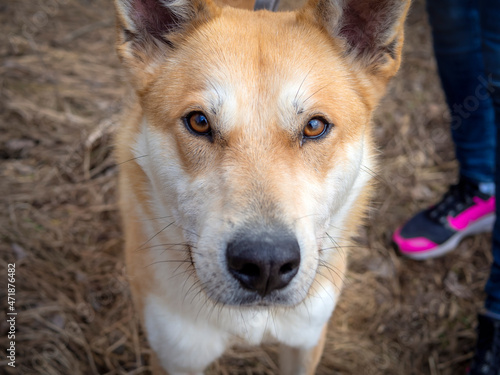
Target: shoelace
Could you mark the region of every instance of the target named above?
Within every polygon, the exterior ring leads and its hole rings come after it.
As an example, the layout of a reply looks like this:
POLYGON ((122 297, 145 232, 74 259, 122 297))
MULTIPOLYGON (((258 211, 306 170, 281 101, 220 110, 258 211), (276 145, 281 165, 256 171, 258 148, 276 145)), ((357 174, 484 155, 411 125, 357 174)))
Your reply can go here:
POLYGON ((458 184, 450 186, 450 188, 447 193, 443 196, 442 200, 429 210, 427 214, 429 219, 437 223, 444 224, 446 221, 447 216, 454 216, 469 206, 473 204, 473 198, 478 192, 477 187, 467 181, 461 180, 458 184))

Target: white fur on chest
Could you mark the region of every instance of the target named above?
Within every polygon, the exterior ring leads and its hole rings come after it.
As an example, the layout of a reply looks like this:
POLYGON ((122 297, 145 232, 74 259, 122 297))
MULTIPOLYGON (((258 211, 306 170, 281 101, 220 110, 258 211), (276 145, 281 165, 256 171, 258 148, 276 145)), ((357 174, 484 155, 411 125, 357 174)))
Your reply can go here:
POLYGON ((151 294, 146 299, 144 315, 146 328, 151 346, 155 350, 164 366, 173 374, 191 374, 194 368, 200 371, 225 352, 227 348, 235 344, 257 345, 267 342, 276 342, 299 348, 312 348, 318 343, 324 325, 330 317, 337 301, 337 293, 333 286, 325 285, 319 287, 317 295, 311 296, 298 306, 291 308, 276 307, 255 309, 232 307, 214 307, 210 302, 201 304, 197 303, 191 304, 168 301, 161 297, 151 294))

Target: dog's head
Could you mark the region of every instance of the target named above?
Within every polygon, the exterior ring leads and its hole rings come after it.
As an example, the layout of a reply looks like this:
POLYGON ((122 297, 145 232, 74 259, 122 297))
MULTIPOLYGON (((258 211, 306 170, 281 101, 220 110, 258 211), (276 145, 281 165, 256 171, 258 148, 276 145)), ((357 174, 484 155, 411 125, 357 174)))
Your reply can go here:
POLYGON ((356 223, 365 202, 361 197, 369 180, 373 149, 369 127, 373 111, 384 92, 386 84, 399 68, 403 36, 403 21, 409 2, 401 0, 312 0, 301 10, 287 13, 251 12, 228 7, 220 8, 209 0, 116 0, 118 15, 118 53, 128 72, 140 102, 143 118, 134 131, 133 155, 144 174, 144 183, 136 187, 144 197, 143 208, 149 215, 172 215, 176 224, 158 236, 168 235, 169 229, 178 228, 187 246, 201 287, 212 300, 231 305, 297 304, 305 298, 321 265, 325 265, 356 223))

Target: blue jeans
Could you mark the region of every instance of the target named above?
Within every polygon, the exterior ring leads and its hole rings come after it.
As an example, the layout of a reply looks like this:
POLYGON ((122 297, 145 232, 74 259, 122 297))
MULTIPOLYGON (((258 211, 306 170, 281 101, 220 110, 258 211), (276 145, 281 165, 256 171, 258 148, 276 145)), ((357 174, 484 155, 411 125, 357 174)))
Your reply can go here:
POLYGON ((500 145, 500 115, 500 0, 427 0, 427 7, 433 35, 434 47, 440 77, 450 111, 452 135, 455 145, 456 156, 460 165, 460 174, 478 182, 496 182, 497 195, 496 212, 497 220, 494 227, 492 248, 494 260, 485 290, 487 294, 486 309, 500 314, 500 198, 500 167, 495 169, 495 165, 500 165, 500 151, 496 151, 496 145, 500 145))

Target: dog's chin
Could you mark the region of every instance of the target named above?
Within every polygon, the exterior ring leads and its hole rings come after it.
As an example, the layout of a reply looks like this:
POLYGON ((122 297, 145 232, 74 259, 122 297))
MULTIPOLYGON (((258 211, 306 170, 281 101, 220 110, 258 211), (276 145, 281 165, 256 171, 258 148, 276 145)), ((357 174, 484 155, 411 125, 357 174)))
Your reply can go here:
POLYGON ((209 296, 209 298, 214 300, 227 306, 235 307, 262 308, 281 306, 292 307, 297 305, 303 301, 305 297, 299 296, 290 296, 286 294, 282 295, 276 292, 276 295, 270 295, 263 297, 257 294, 237 296, 238 297, 225 300, 223 298, 219 298, 215 299, 209 296))
POLYGON ((226 288, 222 287, 219 290, 205 290, 205 293, 208 298, 215 303, 221 305, 225 305, 229 307, 267 308, 271 307, 280 306, 292 307, 297 305, 304 301, 308 294, 307 289, 309 288, 303 288, 299 290, 295 290, 295 288, 287 287, 281 290, 276 290, 264 296, 262 296, 256 292, 245 289, 238 285, 232 285, 226 288), (231 293, 227 293, 230 289, 231 293))

